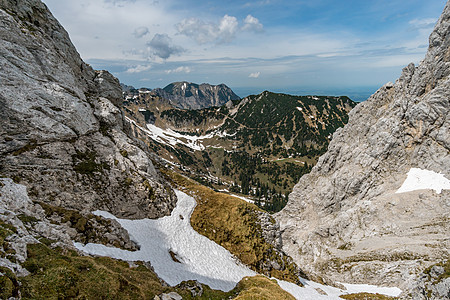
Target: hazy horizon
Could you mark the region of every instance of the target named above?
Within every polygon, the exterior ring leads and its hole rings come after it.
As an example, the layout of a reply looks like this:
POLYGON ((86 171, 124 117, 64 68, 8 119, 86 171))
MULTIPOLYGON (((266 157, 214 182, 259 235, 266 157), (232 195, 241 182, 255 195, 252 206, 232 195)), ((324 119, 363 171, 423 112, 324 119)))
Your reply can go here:
POLYGON ((43 0, 68 32, 81 57, 96 69, 105 69, 109 71, 125 84, 137 87, 163 87, 172 82, 181 81, 216 84, 225 83, 241 97, 267 90, 292 94, 342 94, 358 101, 363 100, 388 81, 395 82, 403 68, 411 62, 418 64, 427 51, 428 38, 445 4, 446 0, 412 1, 394 0, 360 1, 344 0, 340 1, 326 0, 317 1, 271 0, 248 1, 230 0, 226 5, 216 0, 207 1, 179 0, 152 1, 144 0, 43 0))

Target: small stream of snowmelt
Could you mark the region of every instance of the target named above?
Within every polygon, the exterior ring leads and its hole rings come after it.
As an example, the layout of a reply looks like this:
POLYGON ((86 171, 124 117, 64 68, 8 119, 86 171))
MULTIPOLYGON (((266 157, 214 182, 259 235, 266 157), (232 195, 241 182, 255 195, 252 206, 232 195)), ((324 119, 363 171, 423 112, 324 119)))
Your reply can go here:
MULTIPOLYGON (((208 285, 213 289, 228 291, 234 288, 237 283, 245 276, 253 276, 257 274, 238 261, 229 251, 196 232, 190 225, 190 217, 196 205, 195 199, 180 191, 175 190, 178 200, 177 205, 171 215, 155 220, 149 219, 135 220, 119 219, 107 212, 95 210, 94 214, 117 220, 129 233, 132 240, 140 245, 140 251, 129 251, 97 244, 90 243, 86 245, 79 243, 74 243, 76 248, 92 255, 106 256, 127 261, 146 261, 150 262, 158 276, 172 286, 188 280, 197 280, 202 283, 208 285), (173 252, 179 262, 175 262, 168 251, 173 252)), ((396 296, 402 292, 396 288, 387 288, 365 285, 348 285, 349 292, 301 279, 306 287, 301 287, 285 281, 277 280, 281 287, 299 299, 340 299, 339 295, 358 292, 382 293, 387 295, 396 296), (319 288, 328 294, 323 296, 318 292, 319 288)))

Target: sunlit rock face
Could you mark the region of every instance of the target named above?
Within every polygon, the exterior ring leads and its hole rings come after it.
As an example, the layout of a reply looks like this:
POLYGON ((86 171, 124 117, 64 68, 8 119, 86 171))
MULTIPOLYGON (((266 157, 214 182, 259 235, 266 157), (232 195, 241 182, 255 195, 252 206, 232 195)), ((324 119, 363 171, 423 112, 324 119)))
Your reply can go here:
MULTIPOLYGON (((290 195, 288 205, 276 217, 283 231, 284 250, 291 255, 300 266, 315 275, 339 281, 368 282, 375 284, 398 285, 419 298, 425 287, 419 288, 415 283, 419 273, 428 267, 448 258, 449 238, 450 192, 446 180, 450 179, 450 121, 448 117, 450 104, 450 5, 448 2, 429 40, 429 48, 425 58, 417 67, 411 64, 404 68, 400 78, 394 83, 387 83, 366 101, 355 107, 350 113, 349 123, 335 133, 326 154, 322 156, 310 174, 303 176, 290 195), (412 168, 433 171, 445 185, 440 193, 432 187, 397 193, 412 168)), ((438 294, 432 294, 440 299, 438 294)))
POLYGON ((70 40, 67 33, 42 2, 31 0, 1 0, 0 8, 0 175, 10 177, 27 186, 31 199, 82 211, 103 209, 122 217, 137 218, 149 217, 154 218, 169 214, 175 205, 175 198, 170 189, 155 169, 150 159, 137 142, 127 136, 122 114, 117 107, 122 101, 122 94, 118 80, 106 71, 96 71, 83 62, 70 40))
POLYGON ((185 109, 198 109, 216 106, 221 106, 232 100, 236 100, 240 99, 229 87, 224 84, 216 85, 212 85, 204 83, 198 84, 182 81, 184 82, 175 82, 168 85, 162 89, 158 88, 151 91, 151 95, 159 96, 170 101, 169 102, 175 107, 185 109))

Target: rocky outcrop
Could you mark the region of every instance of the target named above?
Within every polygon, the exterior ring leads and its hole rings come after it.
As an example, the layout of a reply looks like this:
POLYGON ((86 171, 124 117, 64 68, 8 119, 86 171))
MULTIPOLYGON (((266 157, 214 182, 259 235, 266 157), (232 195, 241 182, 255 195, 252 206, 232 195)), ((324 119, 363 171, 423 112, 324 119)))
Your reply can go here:
POLYGON ((170 84, 162 89, 158 88, 151 91, 151 94, 162 98, 168 100, 171 104, 177 108, 186 109, 198 109, 216 106, 216 107, 221 106, 232 100, 238 100, 240 99, 229 87, 224 84, 216 85, 212 85, 204 83, 199 85, 194 83, 184 82, 176 82, 170 84))
MULTIPOLYGON (((405 68, 395 84, 387 83, 366 101, 358 105, 350 112, 349 123, 334 134, 327 153, 322 156, 310 174, 303 176, 290 195, 288 205, 276 217, 283 231, 283 248, 300 266, 318 277, 327 276, 341 282, 369 283, 383 285, 396 285, 406 291, 412 291, 416 276, 428 266, 448 259, 450 219, 450 190, 444 190, 439 194, 432 190, 422 190, 396 194, 411 168, 427 169, 450 177, 450 122, 449 118, 450 96, 450 5, 448 2, 430 38, 430 45, 425 58, 418 67, 411 64, 405 68)), ((405 292, 404 297, 423 299, 423 295, 405 292)))
POLYGON ((158 217, 169 214, 176 202, 174 194, 156 170, 147 154, 126 133, 122 112, 115 106, 122 103, 122 93, 118 80, 106 71, 95 71, 83 62, 70 40, 67 33, 41 2, 36 0, 0 0, 0 129, 0 175, 11 178, 27 187, 32 200, 79 211, 83 213, 98 209, 106 210, 119 217, 131 218, 158 217))
MULTIPOLYGON (((28 196, 27 190, 24 185, 14 183, 10 178, 0 178, 0 229, 3 235, 6 229, 6 237, 0 236, 0 267, 6 267, 14 271, 18 276, 24 276, 28 274, 27 270, 22 268, 21 265, 27 258, 27 244, 32 244, 42 242, 65 248, 73 246, 73 240, 85 243, 89 242, 100 243, 111 246, 116 246, 130 250, 135 250, 138 248, 136 244, 130 240, 127 232, 116 222, 96 216, 91 215, 90 218, 83 217, 79 214, 78 222, 77 226, 71 226, 69 222, 61 222, 61 216, 49 214, 47 208, 43 209, 40 205, 32 202, 28 196), (90 226, 90 230, 85 230, 90 226), (82 233, 80 229, 84 229, 82 233), (85 234, 89 232, 89 236, 85 234)), ((66 215, 67 219, 73 219, 74 215, 70 216, 66 215)))

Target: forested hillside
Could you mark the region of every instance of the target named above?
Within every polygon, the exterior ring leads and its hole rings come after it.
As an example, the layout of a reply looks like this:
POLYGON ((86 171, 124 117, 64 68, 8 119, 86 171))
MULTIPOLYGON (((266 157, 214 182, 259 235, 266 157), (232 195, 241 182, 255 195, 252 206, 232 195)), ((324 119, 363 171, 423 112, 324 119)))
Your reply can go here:
POLYGON ((212 107, 196 110, 175 109, 166 99, 142 92, 132 98, 128 97, 124 102, 124 111, 133 125, 135 134, 146 142, 151 149, 193 178, 216 189, 249 196, 250 200, 269 211, 279 211, 287 202, 287 196, 301 176, 309 172, 319 156, 325 152, 335 130, 348 122, 348 113, 356 104, 347 97, 315 96, 296 96, 265 91, 258 95, 252 95, 240 100, 231 101, 220 107, 212 107))

